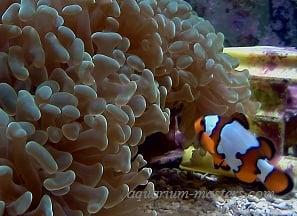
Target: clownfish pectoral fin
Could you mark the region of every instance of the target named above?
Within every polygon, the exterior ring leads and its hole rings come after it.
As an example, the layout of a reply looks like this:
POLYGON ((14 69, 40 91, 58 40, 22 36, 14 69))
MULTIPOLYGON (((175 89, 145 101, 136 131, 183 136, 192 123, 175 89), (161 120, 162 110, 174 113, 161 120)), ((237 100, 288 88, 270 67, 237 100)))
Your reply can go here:
POLYGON ((245 129, 249 130, 249 123, 247 117, 242 113, 237 112, 231 115, 231 119, 234 120, 238 121, 245 129))
POLYGON ((221 168, 226 171, 229 171, 230 170, 230 166, 227 164, 225 160, 224 160, 222 164, 221 163, 221 168))
POLYGON ((274 192, 278 195, 283 195, 289 192, 293 189, 294 185, 292 178, 285 172, 279 169, 275 168, 274 168, 272 172, 268 175, 267 176, 264 182, 265 187, 269 190, 274 192))
POLYGON ((226 167, 228 166, 225 161, 225 160, 218 155, 214 154, 211 156, 213 157, 214 167, 215 169, 219 169, 221 167, 223 168, 224 167, 228 168, 226 167))
POLYGON ((203 132, 200 138, 200 141, 204 149, 210 153, 210 154, 214 154, 216 153, 215 150, 215 144, 213 140, 209 137, 207 133, 203 132))
POLYGON ((267 157, 268 160, 270 160, 275 156, 276 150, 274 145, 272 141, 267 138, 263 137, 257 137, 257 139, 260 145, 260 150, 263 155, 267 157))

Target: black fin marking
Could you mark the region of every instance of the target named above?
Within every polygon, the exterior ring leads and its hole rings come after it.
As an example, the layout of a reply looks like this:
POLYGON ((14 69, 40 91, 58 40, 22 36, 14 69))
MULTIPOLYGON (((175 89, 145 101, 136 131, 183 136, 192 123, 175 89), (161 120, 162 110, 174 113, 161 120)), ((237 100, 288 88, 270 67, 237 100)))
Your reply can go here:
POLYGON ((229 165, 228 164, 224 165, 224 162, 226 161, 222 160, 221 161, 220 163, 214 163, 214 168, 217 169, 221 168, 226 171, 229 171, 230 169, 229 165))
POLYGON ((268 154, 267 152, 263 152, 267 157, 268 160, 270 160, 274 157, 276 153, 276 149, 274 143, 269 139, 265 137, 260 137, 262 136, 258 137, 257 138, 257 139, 260 145, 260 149, 262 145, 267 145, 268 149, 270 149, 270 153, 268 154))
POLYGON ((200 124, 204 129, 205 127, 205 117, 202 117, 201 122, 200 120, 200 124))
POLYGON ((245 129, 249 130, 250 126, 249 128, 249 123, 247 117, 242 113, 237 112, 231 115, 231 119, 234 120, 238 121, 245 129))
POLYGON ((214 163, 214 167, 215 169, 219 169, 220 167, 221 166, 214 163))
POLYGON ((226 171, 229 171, 230 170, 230 166, 228 165, 221 165, 221 168, 226 171))

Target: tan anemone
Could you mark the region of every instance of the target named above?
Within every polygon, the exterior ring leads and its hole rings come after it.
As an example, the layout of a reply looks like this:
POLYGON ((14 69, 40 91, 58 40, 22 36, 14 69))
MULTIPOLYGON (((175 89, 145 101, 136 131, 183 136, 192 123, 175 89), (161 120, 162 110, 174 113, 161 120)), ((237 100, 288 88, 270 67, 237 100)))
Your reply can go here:
POLYGON ((146 185, 145 189, 154 197, 154 185, 148 181, 152 169, 145 168, 146 162, 138 153, 138 145, 144 142, 146 137, 156 132, 168 133, 171 108, 183 102, 182 121, 181 128, 190 140, 193 135, 192 124, 196 116, 212 112, 226 115, 238 110, 252 113, 257 105, 249 100, 250 94, 247 71, 240 72, 234 71, 237 63, 228 56, 222 53, 224 37, 221 33, 217 33, 209 22, 194 14, 190 5, 183 0, 96 0, 2 0, 0 7, 0 156, 0 215, 96 215, 100 216, 143 215, 136 200, 126 195, 140 185, 146 185))

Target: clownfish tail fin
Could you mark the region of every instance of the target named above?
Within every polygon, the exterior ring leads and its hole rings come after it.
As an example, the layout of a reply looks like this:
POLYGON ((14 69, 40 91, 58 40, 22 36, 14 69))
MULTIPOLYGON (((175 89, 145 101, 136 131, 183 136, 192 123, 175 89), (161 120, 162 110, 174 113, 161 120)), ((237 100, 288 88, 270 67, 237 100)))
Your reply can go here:
POLYGON ((275 146, 273 142, 267 138, 263 137, 257 137, 257 139, 260 145, 260 151, 262 152, 263 156, 266 156, 268 160, 272 160, 270 159, 274 158, 276 151, 275 146))
POLYGON ((249 123, 247 117, 246 118, 245 114, 237 112, 231 115, 231 119, 234 120, 238 121, 245 129, 249 130, 249 123))
POLYGON ((265 159, 258 159, 257 164, 257 169, 259 170, 259 174, 257 176, 258 180, 260 180, 265 186, 268 190, 272 191, 276 194, 279 195, 283 195, 289 192, 294 188, 294 184, 293 180, 289 174, 274 166, 267 160, 265 159))
POLYGON ((274 168, 272 172, 267 176, 264 182, 265 187, 269 190, 274 192, 278 195, 283 195, 288 193, 294 188, 294 184, 292 179, 290 175, 287 173, 277 168, 274 168))

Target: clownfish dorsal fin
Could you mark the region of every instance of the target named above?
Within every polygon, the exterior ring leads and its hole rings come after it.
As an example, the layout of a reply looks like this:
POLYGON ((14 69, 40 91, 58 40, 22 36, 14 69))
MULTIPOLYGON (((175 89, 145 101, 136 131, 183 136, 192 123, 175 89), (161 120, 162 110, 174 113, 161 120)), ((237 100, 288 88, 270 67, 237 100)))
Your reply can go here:
POLYGON ((231 119, 234 120, 238 121, 245 129, 249 130, 249 123, 247 117, 242 113, 237 112, 231 115, 231 119))
POLYGON ((262 154, 266 156, 268 160, 272 160, 270 159, 274 158, 276 151, 275 146, 271 140, 265 137, 260 137, 262 136, 258 137, 257 138, 257 139, 260 145, 260 150, 262 153, 262 154))

